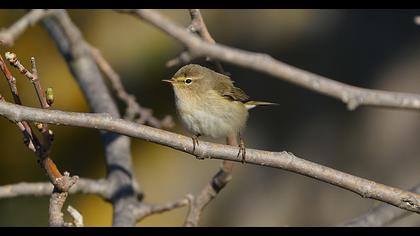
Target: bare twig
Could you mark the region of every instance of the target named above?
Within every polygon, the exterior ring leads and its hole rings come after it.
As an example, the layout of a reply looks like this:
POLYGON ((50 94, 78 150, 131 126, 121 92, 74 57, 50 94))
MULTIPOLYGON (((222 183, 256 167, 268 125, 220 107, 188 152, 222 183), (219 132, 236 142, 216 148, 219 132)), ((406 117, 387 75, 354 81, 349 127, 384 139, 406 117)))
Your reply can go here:
MULTIPOLYGON (((32 132, 32 130, 29 124, 25 121, 20 121, 22 122, 16 122, 16 124, 20 130, 23 134, 24 138, 24 142, 30 150, 36 153, 39 148, 39 142, 36 137, 33 137, 32 132)), ((21 105, 22 103, 20 99, 16 84, 16 79, 11 73, 3 59, 1 55, 0 56, 0 68, 8 82, 10 90, 12 94, 15 103, 21 105)))
MULTIPOLYGON (((242 158, 238 156, 238 148, 232 146, 200 141, 200 145, 193 150, 193 145, 190 137, 185 136, 147 126, 102 114, 79 113, 31 108, 0 101, 0 115, 16 121, 24 120, 28 120, 47 123, 98 129, 117 133, 136 138, 144 139, 148 141, 167 146, 188 153, 197 155, 203 158, 213 158, 241 162, 242 158)), ((404 209, 415 212, 420 213, 420 195, 391 187, 329 168, 297 157, 291 153, 287 152, 271 152, 252 149, 247 148, 246 163, 283 169, 313 178, 348 190, 356 193, 363 197, 379 200, 404 209)))
POLYGON ((83 227, 84 225, 83 221, 83 217, 80 212, 76 210, 76 209, 69 205, 67 208, 68 213, 72 216, 73 220, 73 222, 74 226, 79 227, 83 227))
POLYGON ((174 202, 170 202, 163 204, 143 204, 138 206, 133 209, 135 215, 137 219, 137 221, 140 221, 146 217, 151 215, 153 214, 162 213, 168 211, 188 205, 192 196, 188 195, 182 199, 179 200, 174 202))
POLYGON ((113 89, 120 100, 126 103, 127 106, 125 114, 125 118, 131 120, 135 120, 142 124, 146 123, 147 124, 157 128, 170 128, 174 126, 174 123, 171 116, 167 116, 161 120, 160 120, 153 116, 151 109, 140 106, 136 100, 135 96, 131 94, 127 93, 121 81, 120 76, 116 73, 97 48, 90 46, 90 48, 92 55, 100 69, 106 74, 106 77, 110 80, 113 89))
MULTIPOLYGON (((38 72, 36 66, 36 62, 34 57, 31 57, 32 73, 24 67, 18 59, 15 53, 6 52, 6 59, 24 75, 29 79, 34 86, 40 104, 43 109, 48 109, 52 105, 48 103, 43 89, 40 81, 38 77, 38 72)), ((47 124, 38 123, 37 127, 43 135, 44 140, 43 144, 42 142, 43 150, 41 155, 48 156, 49 154, 53 139, 53 132, 49 130, 47 124)))
MULTIPOLYGON (((381 204, 373 208, 366 213, 338 226, 353 227, 378 227, 385 226, 407 216, 411 214, 411 212, 402 210, 393 206, 385 204, 381 204)), ((420 194, 420 185, 418 185, 409 190, 415 193, 420 194)))
MULTIPOLYGON (((224 160, 219 170, 213 177, 209 183, 204 187, 198 195, 194 197, 190 205, 189 206, 189 210, 185 221, 183 226, 192 227, 198 226, 201 213, 204 209, 230 181, 232 178, 232 174, 234 162, 226 160, 224 160)), ((238 146, 237 136, 233 134, 227 137, 227 144, 231 146, 238 146)))
MULTIPOLYGON (((161 120, 159 120, 152 115, 152 109, 141 107, 136 101, 134 96, 126 92, 121 82, 119 75, 116 73, 105 59, 98 49, 90 45, 91 52, 93 57, 101 69, 107 76, 110 79, 112 86, 116 93, 118 98, 127 104, 126 115, 128 119, 133 119, 139 116, 137 121, 141 123, 145 123, 158 128, 170 128, 174 126, 174 123, 171 116, 168 115, 161 120)), ((36 9, 29 12, 15 23, 8 28, 0 31, 0 42, 9 46, 12 46, 14 41, 30 26, 34 25, 44 18, 55 14, 59 14, 60 11, 55 9, 52 10, 36 9)), ((30 79, 32 79, 32 73, 25 74, 28 71, 18 65, 14 65, 20 68, 18 69, 30 79)), ((47 103, 43 102, 43 107, 49 107, 47 103)), ((39 89, 37 89, 37 94, 41 95, 44 93, 38 93, 39 89)), ((40 83, 34 83, 35 87, 40 83)), ((36 82, 36 77, 32 80, 36 82)))
MULTIPOLYGON (((187 28, 188 32, 194 33, 198 35, 205 41, 212 44, 216 43, 210 34, 199 9, 189 9, 191 20, 191 24, 187 28)), ((185 64, 192 60, 188 52, 188 48, 184 48, 184 50, 175 58, 170 60, 165 64, 170 67, 181 64, 185 64)), ((223 74, 226 74, 220 62, 209 57, 206 57, 206 60, 214 64, 217 71, 223 74)))
POLYGON ((420 110, 420 95, 416 94, 393 92, 361 88, 343 83, 300 69, 277 60, 266 54, 250 52, 218 44, 209 43, 194 35, 190 34, 187 30, 171 21, 171 20, 154 10, 117 10, 120 12, 133 14, 138 17, 160 29, 185 45, 189 50, 189 59, 206 56, 265 73, 316 92, 338 99, 347 104, 348 109, 352 110, 362 105, 384 107, 403 109, 409 109, 420 110))
MULTIPOLYGON (((37 137, 33 132, 28 122, 24 121, 11 121, 15 123, 23 133, 25 142, 29 149, 35 152, 38 158, 38 162, 46 173, 53 185, 59 190, 66 193, 70 187, 74 184, 78 177, 76 176, 71 177, 67 175, 62 175, 55 164, 49 156, 52 139, 52 131, 48 130, 46 131, 42 130, 46 141, 47 142, 41 143, 37 137)), ((14 53, 7 52, 6 57, 10 63, 19 69, 20 72, 29 78, 36 84, 35 88, 38 94, 43 92, 38 90, 42 90, 38 77, 34 58, 32 61, 32 67, 33 74, 23 67, 14 53)), ((19 96, 16 84, 16 80, 7 67, 2 57, 0 55, 0 68, 8 81, 15 103, 20 105, 22 104, 19 96)), ((42 95, 38 95, 43 109, 48 108, 43 105, 42 99, 42 95)))
POLYGON ((35 59, 34 57, 31 58, 32 72, 32 73, 23 66, 17 57, 15 53, 7 52, 6 52, 5 56, 8 61, 15 67, 33 83, 37 96, 42 108, 45 109, 49 108, 50 106, 47 102, 44 90, 43 90, 39 79, 38 76, 35 59))
MULTIPOLYGON (((0 186, 0 199, 10 198, 24 196, 47 196, 51 194, 53 190, 53 186, 50 182, 28 183, 23 182, 21 183, 12 184, 0 186)), ((105 179, 91 180, 93 179, 80 178, 69 191, 70 194, 74 194, 78 193, 85 194, 94 194, 100 196, 105 199, 109 199, 110 197, 109 185, 105 179)))
POLYGON ((41 20, 46 17, 54 13, 55 13, 56 10, 35 9, 33 10, 32 10, 23 17, 21 18, 17 21, 11 26, 7 29, 2 29, 0 32, 0 42, 8 46, 13 46, 14 43, 17 38, 29 27, 34 25, 41 20))

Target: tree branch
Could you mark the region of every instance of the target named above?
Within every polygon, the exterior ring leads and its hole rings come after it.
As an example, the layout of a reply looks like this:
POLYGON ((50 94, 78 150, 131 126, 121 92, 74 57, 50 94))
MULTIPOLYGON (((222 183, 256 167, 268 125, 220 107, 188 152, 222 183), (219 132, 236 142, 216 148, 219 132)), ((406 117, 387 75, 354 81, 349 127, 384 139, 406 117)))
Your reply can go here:
MULTIPOLYGON (((363 197, 374 199, 414 212, 420 213, 420 195, 384 185, 339 171, 297 157, 291 153, 287 152, 273 152, 251 149, 247 149, 246 163, 283 169, 313 178, 348 190, 358 194, 363 197)), ((193 154, 193 145, 190 138, 185 136, 147 126, 117 118, 104 114, 97 114, 68 112, 31 108, 0 101, 0 115, 4 116, 13 121, 28 120, 47 123, 98 129, 117 133, 167 146, 188 153, 193 154)), ((200 141, 200 145, 195 148, 194 154, 204 158, 213 158, 241 162, 242 158, 237 156, 238 148, 232 146, 200 141)))
POLYGON ((143 107, 138 104, 134 95, 127 93, 121 81, 120 76, 116 73, 97 48, 90 46, 91 53, 94 59, 101 70, 105 73, 107 77, 110 81, 113 89, 120 100, 126 103, 127 107, 126 106, 125 118, 129 120, 134 120, 142 124, 146 123, 147 124, 157 128, 170 128, 174 126, 174 123, 171 116, 167 116, 161 120, 158 119, 152 115, 152 110, 148 108, 143 107))
MULTIPOLYGON (((12 184, 0 186, 0 199, 4 199, 23 196, 46 196, 51 195, 53 190, 53 186, 50 182, 29 183, 21 182, 23 183, 12 184)), ((109 185, 105 179, 91 180, 93 179, 80 178, 72 187, 69 191, 70 194, 80 193, 85 194, 93 194, 98 195, 105 199, 109 199, 110 197, 109 185)))
POLYGON ((76 227, 83 227, 84 225, 83 221, 83 217, 80 213, 80 212, 76 210, 76 209, 69 205, 67 208, 68 213, 72 216, 73 220, 74 218, 73 225, 76 227))
POLYGON ((168 211, 188 205, 192 197, 191 195, 188 195, 182 199, 179 200, 174 202, 170 202, 163 204, 143 204, 138 206, 133 209, 135 215, 137 219, 137 221, 140 221, 146 217, 149 216, 153 214, 162 213, 168 211))
MULTIPOLYGON (((388 225, 392 223, 409 215, 412 212, 402 210, 393 206, 385 204, 382 204, 375 207, 370 210, 365 214, 355 218, 338 226, 351 227, 379 227, 388 225)), ((420 194, 420 184, 415 187, 410 190, 410 191, 415 193, 420 194)))
POLYGON ((62 227, 65 225, 62 211, 61 211, 66 199, 68 195, 68 192, 58 192, 54 191, 51 195, 49 209, 49 226, 54 227, 62 227))
POLYGON ((13 25, 6 29, 2 29, 0 32, 0 43, 2 43, 8 46, 13 46, 14 43, 17 38, 29 27, 34 25, 44 18, 51 15, 55 13, 56 11, 55 9, 49 10, 39 9, 36 9, 32 10, 13 24, 13 25))
MULTIPOLYGON (((77 81, 89 104, 93 112, 98 113, 107 113, 114 117, 120 117, 117 107, 111 95, 104 82, 100 72, 92 56, 89 46, 84 40, 80 31, 73 23, 65 10, 59 10, 56 14, 47 18, 43 19, 43 23, 60 50, 66 61, 69 67, 71 72, 77 81)), ((107 168, 107 178, 112 195, 110 199, 113 206, 113 226, 135 226, 135 218, 129 209, 130 205, 137 203, 137 195, 132 183, 133 179, 132 164, 130 148, 130 138, 116 134, 111 132, 101 132, 101 136, 104 143, 107 168)))
MULTIPOLYGON (((232 175, 234 164, 234 162, 230 161, 224 160, 220 168, 217 173, 213 176, 210 182, 201 190, 197 196, 190 198, 191 202, 189 205, 189 210, 185 221, 184 226, 193 227, 198 226, 199 221, 201 213, 204 209, 230 181, 232 179, 232 175)), ((193 33, 197 33, 204 40, 210 43, 215 43, 215 40, 211 36, 207 29, 207 27, 202 17, 199 9, 188 9, 191 17, 191 24, 187 29, 193 33)), ((223 67, 219 61, 207 57, 206 60, 212 62, 215 66, 217 71, 224 74, 226 73, 223 67)), ((237 134, 230 134, 226 140, 228 145, 234 146, 238 146, 237 134)))
POLYGON ((347 104, 348 109, 353 110, 362 105, 371 106, 419 110, 420 108, 420 95, 416 94, 385 91, 361 88, 343 83, 300 69, 277 60, 266 54, 250 52, 218 44, 209 43, 190 33, 182 27, 172 22, 171 20, 154 10, 116 10, 119 12, 132 14, 149 23, 181 42, 189 49, 188 59, 206 56, 265 73, 321 94, 335 98, 347 104))
MULTIPOLYGON (((187 28, 188 31, 194 33, 198 35, 205 41, 212 44, 216 43, 215 41, 209 32, 203 18, 199 9, 189 9, 191 20, 191 24, 187 28)), ((185 64, 192 60, 188 53, 188 48, 185 48, 184 51, 179 54, 176 58, 172 59, 165 64, 170 67, 181 64, 185 64)), ((212 62, 219 73, 226 74, 220 62, 209 57, 207 57, 206 60, 212 62)))
MULTIPOLYGON (((127 104, 126 115, 128 119, 133 119, 137 116, 140 116, 137 121, 141 123, 145 123, 158 128, 171 128, 174 124, 171 117, 167 116, 160 120, 159 120, 152 115, 152 110, 147 108, 141 107, 137 102, 134 96, 126 92, 121 82, 119 75, 116 73, 105 59, 99 50, 91 45, 89 44, 92 56, 102 71, 107 75, 117 96, 122 101, 127 104)), ((12 46, 15 40, 28 28, 34 25, 44 18, 55 14, 59 14, 60 11, 55 9, 52 10, 36 9, 30 11, 9 28, 0 31, 0 42, 9 46, 12 46)), ((32 74, 24 74, 29 71, 26 70, 23 74, 27 75, 29 79, 32 79, 32 74)), ((20 65, 15 65, 22 72, 20 65)), ((34 85, 40 85, 38 84, 34 83, 34 85)))

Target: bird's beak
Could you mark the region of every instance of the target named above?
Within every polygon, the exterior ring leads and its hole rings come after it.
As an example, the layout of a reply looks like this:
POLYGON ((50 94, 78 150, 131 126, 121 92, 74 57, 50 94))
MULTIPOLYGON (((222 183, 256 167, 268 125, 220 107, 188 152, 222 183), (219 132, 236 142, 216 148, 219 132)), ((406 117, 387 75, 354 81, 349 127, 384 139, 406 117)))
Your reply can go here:
POLYGON ((173 84, 171 83, 175 82, 174 78, 170 79, 172 80, 163 80, 161 81, 167 82, 173 84))

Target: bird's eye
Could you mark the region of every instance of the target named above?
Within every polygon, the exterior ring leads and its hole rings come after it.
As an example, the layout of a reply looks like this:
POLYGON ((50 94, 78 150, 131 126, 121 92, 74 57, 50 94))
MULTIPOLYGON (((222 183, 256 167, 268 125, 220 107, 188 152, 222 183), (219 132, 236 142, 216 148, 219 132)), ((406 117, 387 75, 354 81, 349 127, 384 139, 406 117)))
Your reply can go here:
POLYGON ((185 82, 187 84, 191 84, 192 82, 192 80, 190 79, 186 79, 185 82))

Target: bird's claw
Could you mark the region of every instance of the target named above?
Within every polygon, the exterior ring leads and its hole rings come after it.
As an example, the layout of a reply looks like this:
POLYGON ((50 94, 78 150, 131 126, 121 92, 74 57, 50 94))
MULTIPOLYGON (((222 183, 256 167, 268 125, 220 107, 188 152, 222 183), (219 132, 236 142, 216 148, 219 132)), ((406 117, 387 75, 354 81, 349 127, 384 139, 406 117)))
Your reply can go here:
POLYGON ((196 146, 200 146, 199 145, 198 137, 201 135, 194 135, 190 138, 192 138, 193 144, 193 148, 192 152, 196 157, 198 156, 194 154, 195 152, 196 146))
POLYGON ((238 159, 241 154, 242 158, 242 163, 244 164, 246 160, 246 150, 244 142, 242 139, 243 138, 240 138, 239 151, 237 155, 237 157, 238 159))

